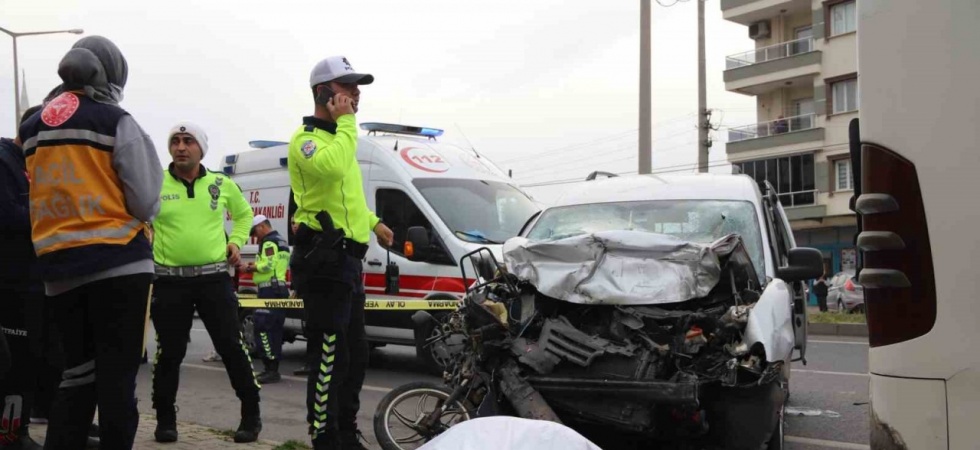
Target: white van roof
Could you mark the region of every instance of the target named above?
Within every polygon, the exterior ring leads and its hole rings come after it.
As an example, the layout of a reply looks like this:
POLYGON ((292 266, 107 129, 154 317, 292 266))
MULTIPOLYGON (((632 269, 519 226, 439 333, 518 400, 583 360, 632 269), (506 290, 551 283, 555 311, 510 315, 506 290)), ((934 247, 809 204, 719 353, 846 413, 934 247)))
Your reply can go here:
POLYGON ((565 206, 609 202, 659 200, 692 199, 736 200, 749 201, 758 205, 761 201, 761 195, 757 185, 753 179, 746 175, 706 174, 632 175, 581 182, 570 188, 555 202, 554 206, 565 206))
MULTIPOLYGON (((372 133, 358 137, 358 161, 380 164, 383 160, 393 170, 398 170, 409 179, 424 178, 442 178, 477 179, 515 184, 504 172, 485 156, 473 150, 468 150, 452 144, 437 141, 434 136, 391 134, 376 135, 372 133), (370 146, 376 147, 376 151, 368 157, 370 146)), ((250 142, 251 150, 226 156, 222 169, 227 174, 231 175, 284 169, 287 165, 288 143, 281 141, 256 140, 250 142)))

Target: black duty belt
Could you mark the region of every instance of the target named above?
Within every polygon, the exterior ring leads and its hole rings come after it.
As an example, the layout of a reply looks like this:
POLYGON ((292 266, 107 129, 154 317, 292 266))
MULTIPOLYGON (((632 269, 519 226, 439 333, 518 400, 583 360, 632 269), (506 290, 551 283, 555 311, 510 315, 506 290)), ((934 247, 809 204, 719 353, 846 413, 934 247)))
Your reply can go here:
POLYGON ((262 288, 275 287, 273 288, 283 287, 287 287, 285 282, 273 279, 269 281, 258 283, 257 287, 262 288))
POLYGON ((367 252, 368 248, 368 244, 362 244, 353 240, 345 238, 343 240, 343 244, 346 251, 349 255, 359 260, 364 258, 367 252))
POLYGON ((226 262, 215 263, 198 266, 185 266, 175 267, 155 265, 155 274, 158 276, 193 277, 219 273, 228 271, 230 265, 226 262))

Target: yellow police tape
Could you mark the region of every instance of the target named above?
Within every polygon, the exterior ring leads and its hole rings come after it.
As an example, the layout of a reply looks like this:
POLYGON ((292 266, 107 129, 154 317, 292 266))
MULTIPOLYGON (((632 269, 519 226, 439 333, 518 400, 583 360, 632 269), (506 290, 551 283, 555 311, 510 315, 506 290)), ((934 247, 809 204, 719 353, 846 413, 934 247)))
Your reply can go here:
MULTIPOLYGON (((456 300, 398 300, 376 299, 367 299, 364 310, 455 310, 458 304, 456 300)), ((291 309, 303 309, 303 299, 259 299, 253 294, 238 294, 240 307, 246 308, 291 309)))

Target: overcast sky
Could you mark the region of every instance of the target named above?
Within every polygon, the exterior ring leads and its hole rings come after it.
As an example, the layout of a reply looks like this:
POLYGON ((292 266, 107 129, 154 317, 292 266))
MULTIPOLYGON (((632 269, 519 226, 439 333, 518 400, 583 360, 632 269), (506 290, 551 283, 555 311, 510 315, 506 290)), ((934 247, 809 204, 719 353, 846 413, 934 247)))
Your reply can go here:
MULTIPOLYGON (((130 70, 123 105, 153 138, 164 165, 170 162, 165 143, 167 131, 178 120, 191 120, 205 127, 211 148, 203 163, 217 170, 224 155, 248 149, 248 141, 258 139, 288 140, 304 115, 312 114, 309 71, 318 60, 333 53, 345 55, 357 71, 375 74, 376 82, 363 88, 358 121, 392 122, 446 129, 445 140, 466 145, 467 140, 525 185, 581 177, 594 170, 635 171, 638 121, 639 1, 504 0, 491 2, 427 0, 290 1, 286 2, 225 1, 39 0, 0 0, 0 26, 19 32, 76 28, 114 40, 127 58, 130 70)), ((690 168, 696 160, 696 5, 693 0, 666 7, 653 1, 653 78, 654 168, 690 168)), ((708 106, 716 110, 714 123, 732 127, 756 121, 753 98, 726 92, 722 80, 725 56, 753 48, 745 27, 722 21, 718 0, 706 2, 708 106)), ((80 36, 64 34, 18 39, 20 69, 25 70, 29 101, 36 105, 60 81, 56 72, 61 57, 80 36)), ((12 54, 9 36, 0 37, 0 135, 13 136, 12 54)), ((713 133, 712 161, 724 161, 725 129, 713 133)))

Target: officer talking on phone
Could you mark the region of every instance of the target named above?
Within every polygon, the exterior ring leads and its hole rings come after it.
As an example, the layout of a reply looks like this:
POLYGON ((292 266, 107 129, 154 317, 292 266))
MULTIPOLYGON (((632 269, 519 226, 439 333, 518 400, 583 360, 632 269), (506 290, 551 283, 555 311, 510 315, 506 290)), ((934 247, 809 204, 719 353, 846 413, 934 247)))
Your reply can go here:
POLYGON ((308 331, 308 356, 307 419, 314 449, 363 449, 356 421, 360 392, 366 370, 368 349, 364 326, 364 294, 362 265, 372 230, 383 247, 391 245, 393 234, 367 206, 357 157, 357 135, 355 114, 360 100, 359 86, 373 83, 373 75, 356 73, 346 57, 333 56, 320 61, 311 71, 310 84, 315 101, 314 115, 303 118, 303 124, 291 138, 288 154, 288 167, 293 195, 297 208, 294 218, 297 225, 294 250, 291 257, 292 283, 299 297, 303 299, 308 331))

